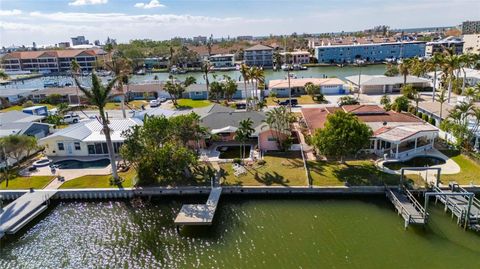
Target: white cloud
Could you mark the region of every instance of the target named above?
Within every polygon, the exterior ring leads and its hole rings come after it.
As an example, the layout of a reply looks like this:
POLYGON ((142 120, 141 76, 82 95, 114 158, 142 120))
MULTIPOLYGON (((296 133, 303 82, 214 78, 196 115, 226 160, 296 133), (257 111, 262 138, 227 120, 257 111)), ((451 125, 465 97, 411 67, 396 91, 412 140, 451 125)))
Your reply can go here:
POLYGON ((0 10, 0 16, 11 16, 18 15, 22 14, 22 11, 17 9, 12 9, 14 10, 0 10))
POLYGON ((75 0, 75 1, 68 3, 68 5, 73 6, 77 6, 92 5, 105 4, 109 1, 107 0, 75 0))
POLYGON ((161 4, 160 3, 158 0, 152 0, 148 3, 137 3, 133 6, 139 8, 148 9, 160 7, 165 7, 165 5, 161 4))

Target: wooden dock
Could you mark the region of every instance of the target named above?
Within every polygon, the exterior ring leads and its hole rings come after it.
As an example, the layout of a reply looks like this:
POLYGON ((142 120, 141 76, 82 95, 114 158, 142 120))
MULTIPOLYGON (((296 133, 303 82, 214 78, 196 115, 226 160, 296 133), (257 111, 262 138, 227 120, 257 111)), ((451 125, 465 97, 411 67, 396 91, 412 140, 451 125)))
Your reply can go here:
POLYGON ((220 197, 222 190, 221 186, 212 188, 206 203, 204 204, 191 204, 183 205, 181 209, 174 222, 177 226, 180 225, 212 225, 213 219, 220 197))
POLYGON ((46 191, 42 190, 40 191, 32 191, 26 193, 3 208, 0 212, 0 238, 6 234, 14 234, 42 212, 47 209, 48 200, 58 191, 54 190, 50 190, 46 191))
POLYGON ((420 204, 407 189, 401 190, 397 189, 387 188, 386 191, 386 195, 395 207, 399 215, 403 216, 405 228, 407 228, 409 224, 418 225, 425 225, 428 219, 428 215, 420 204))
POLYGON ((450 190, 442 190, 436 186, 433 190, 439 195, 436 195, 436 202, 439 201, 445 205, 445 212, 451 211, 452 217, 457 217, 457 223, 460 225, 473 230, 480 231, 480 200, 474 197, 474 195, 468 192, 464 189, 460 187, 456 184, 452 184, 450 190))

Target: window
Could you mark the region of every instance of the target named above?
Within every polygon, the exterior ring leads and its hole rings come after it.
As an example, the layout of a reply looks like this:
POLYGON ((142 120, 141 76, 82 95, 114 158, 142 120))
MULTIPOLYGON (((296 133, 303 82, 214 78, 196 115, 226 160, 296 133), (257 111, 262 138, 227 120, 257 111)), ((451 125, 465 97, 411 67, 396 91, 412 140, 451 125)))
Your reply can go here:
POLYGON ((95 143, 95 154, 103 154, 102 149, 102 144, 100 143, 95 143))
POLYGON ((95 154, 95 146, 93 145, 88 145, 88 154, 95 154))
POLYGON ((104 154, 108 154, 108 147, 106 143, 102 143, 103 152, 104 154))
POLYGON ((274 142, 278 140, 274 137, 268 137, 268 139, 266 140, 274 142))
POLYGON ((64 144, 62 143, 57 143, 58 149, 62 151, 64 150, 64 144))
POLYGON ((75 142, 74 144, 75 150, 81 150, 80 142, 75 142))

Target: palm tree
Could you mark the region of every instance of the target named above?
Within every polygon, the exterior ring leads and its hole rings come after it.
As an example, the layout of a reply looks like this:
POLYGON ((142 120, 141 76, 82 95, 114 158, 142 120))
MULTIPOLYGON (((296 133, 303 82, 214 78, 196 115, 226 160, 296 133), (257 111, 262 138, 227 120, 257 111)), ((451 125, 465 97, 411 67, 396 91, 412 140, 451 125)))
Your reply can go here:
MULTIPOLYGON (((72 77, 75 81, 77 74, 81 72, 81 68, 77 61, 74 58, 71 63, 71 71, 72 77)), ((78 105, 80 105, 80 98, 78 90, 78 86, 76 89, 76 94, 78 101, 78 105)))
POLYGON ((441 65, 443 62, 443 55, 437 52, 426 62, 426 69, 429 71, 433 71, 434 73, 433 87, 432 94, 432 101, 435 101, 435 97, 437 80, 437 70, 441 65))
POLYGON ((251 80, 250 79, 250 69, 247 64, 242 64, 240 67, 240 72, 242 76, 244 83, 244 90, 246 101, 246 106, 248 110, 248 98, 247 85, 247 81, 251 80))
POLYGON ((407 81, 407 77, 411 72, 411 71, 413 64, 414 59, 404 59, 399 65, 398 67, 399 73, 400 74, 404 77, 403 86, 406 86, 407 81))
POLYGON ((0 79, 4 80, 8 80, 9 78, 9 77, 5 72, 4 70, 0 70, 0 79))
POLYGON ((110 98, 110 94, 114 86, 119 78, 117 76, 105 86, 103 86, 101 81, 94 72, 92 74, 92 85, 91 89, 88 89, 81 85, 81 84, 77 77, 75 77, 75 82, 77 86, 82 92, 85 96, 89 103, 97 107, 99 111, 100 118, 99 120, 103 127, 103 132, 105 136, 109 156, 112 169, 113 184, 120 184, 120 179, 118 175, 116 166, 114 149, 110 134, 109 121, 105 113, 105 106, 110 98))
POLYGON ((459 56, 455 54, 455 52, 453 48, 445 48, 442 66, 442 70, 444 74, 444 75, 448 81, 448 95, 447 99, 449 104, 451 99, 451 94, 453 85, 452 84, 455 77, 455 73, 460 67, 460 58, 459 56))
POLYGON ((256 110, 257 109, 256 105, 259 100, 258 91, 258 86, 259 84, 264 85, 265 81, 265 75, 264 70, 257 67, 252 67, 250 70, 250 76, 251 78, 254 82, 254 96, 255 102, 254 100, 255 106, 256 110))
POLYGON ((109 62, 105 63, 106 68, 114 73, 115 77, 118 77, 116 88, 117 94, 119 94, 121 98, 121 107, 123 118, 126 118, 125 103, 125 93, 123 89, 124 85, 128 86, 127 87, 127 91, 128 93, 129 76, 132 71, 132 62, 129 58, 123 57, 115 57, 109 62))
POLYGON ((252 126, 253 126, 253 121, 249 118, 243 120, 239 122, 239 127, 236 131, 236 135, 235 133, 236 140, 240 141, 242 144, 241 155, 241 159, 245 159, 245 143, 255 131, 252 126))
POLYGON ((447 101, 446 94, 446 92, 444 88, 442 88, 438 94, 436 96, 437 100, 440 104, 440 112, 439 110, 440 123, 442 120, 443 108, 443 104, 447 101))
POLYGON ((266 112, 266 117, 265 121, 273 132, 274 137, 277 142, 278 148, 283 150, 283 142, 281 138, 281 134, 290 131, 290 124, 291 114, 287 110, 285 106, 280 106, 282 107, 277 107, 273 109, 266 112))
MULTIPOLYGON (((209 61, 205 61, 203 64, 201 69, 202 69, 204 79, 206 83, 207 96, 209 93, 209 84, 210 86, 208 74, 210 73, 211 65, 209 61)), ((208 100, 208 95, 207 98, 208 100)))
POLYGON ((466 80, 466 73, 465 68, 469 68, 476 63, 476 57, 474 57, 472 53, 467 53, 459 56, 460 60, 460 67, 463 73, 462 88, 462 94, 465 94, 466 80))

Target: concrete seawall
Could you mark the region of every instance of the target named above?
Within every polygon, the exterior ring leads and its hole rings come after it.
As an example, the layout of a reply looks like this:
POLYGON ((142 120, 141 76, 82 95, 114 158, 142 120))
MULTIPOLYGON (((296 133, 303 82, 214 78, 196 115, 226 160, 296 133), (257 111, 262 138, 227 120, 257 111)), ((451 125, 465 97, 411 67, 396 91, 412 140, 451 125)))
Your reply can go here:
MULTIPOLYGON (((207 195, 210 191, 210 187, 178 187, 174 188, 164 187, 140 188, 132 188, 116 189, 110 188, 100 189, 59 189, 52 199, 70 200, 91 199, 117 199, 122 198, 145 197, 166 196, 175 195, 179 196, 186 195, 207 195)), ((247 194, 289 195, 287 194, 298 195, 306 194, 317 195, 373 195, 384 194, 385 190, 385 186, 363 186, 345 187, 341 186, 337 187, 306 187, 302 186, 296 187, 280 187, 274 186, 250 187, 228 186, 223 188, 222 195, 234 194, 236 195, 247 194)), ((16 199, 30 190, 0 190, 0 197, 4 200, 11 200, 16 199)), ((465 189, 472 192, 480 192, 480 187, 477 186, 473 187, 464 186, 465 189)), ((424 188, 413 192, 425 192, 424 188)))

